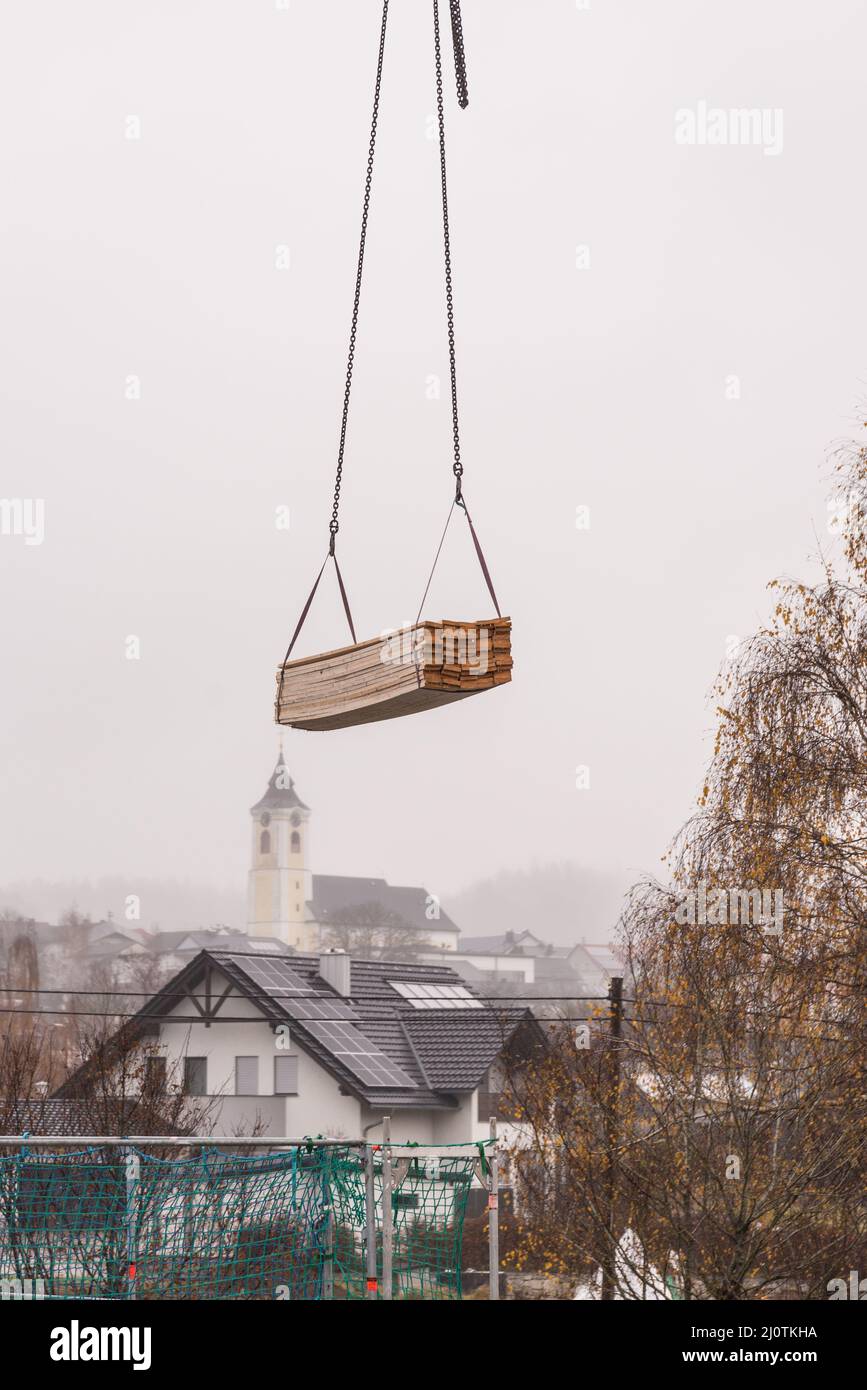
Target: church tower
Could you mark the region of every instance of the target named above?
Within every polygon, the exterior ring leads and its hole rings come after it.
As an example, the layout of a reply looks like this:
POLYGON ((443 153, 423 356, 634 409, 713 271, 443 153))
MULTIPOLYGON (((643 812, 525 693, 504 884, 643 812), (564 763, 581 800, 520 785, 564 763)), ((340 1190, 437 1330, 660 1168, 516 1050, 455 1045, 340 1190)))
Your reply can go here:
POLYGON ((281 745, 279 757, 265 794, 251 809, 252 828, 251 861, 248 885, 247 931, 250 936, 274 938, 302 950, 307 949, 309 928, 305 929, 306 903, 312 899, 312 877, 308 867, 308 843, 310 810, 299 797, 286 765, 281 745))

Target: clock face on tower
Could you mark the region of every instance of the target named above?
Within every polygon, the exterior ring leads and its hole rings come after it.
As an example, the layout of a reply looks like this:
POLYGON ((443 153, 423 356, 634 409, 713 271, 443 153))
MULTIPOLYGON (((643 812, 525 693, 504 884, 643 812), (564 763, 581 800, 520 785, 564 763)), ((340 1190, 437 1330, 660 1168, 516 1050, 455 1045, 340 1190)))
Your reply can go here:
POLYGON ((301 815, 296 811, 292 813, 290 819, 292 827, 298 827, 301 823, 301 815))

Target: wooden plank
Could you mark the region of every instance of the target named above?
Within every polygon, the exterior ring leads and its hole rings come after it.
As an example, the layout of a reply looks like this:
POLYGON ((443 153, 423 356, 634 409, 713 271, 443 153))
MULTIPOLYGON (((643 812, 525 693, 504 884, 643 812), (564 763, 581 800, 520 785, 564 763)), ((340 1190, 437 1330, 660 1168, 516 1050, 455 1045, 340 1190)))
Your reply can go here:
POLYGON ((319 681, 299 683, 287 677, 283 685, 283 700, 289 698, 293 700, 329 698, 340 698, 358 691, 384 689, 397 684, 419 684, 419 668, 412 666, 383 667, 344 676, 339 674, 332 679, 327 671, 319 681))
POLYGON ((292 722, 300 714, 322 714, 362 706, 367 702, 374 702, 417 690, 420 684, 414 675, 411 680, 395 680, 382 687, 365 687, 345 692, 322 691, 317 696, 303 696, 289 700, 285 693, 280 703, 280 722, 292 722))
POLYGON ((310 731, 325 731, 357 726, 373 722, 380 722, 440 707, 466 697, 471 692, 440 692, 423 689, 405 693, 378 704, 329 716, 305 719, 293 723, 290 727, 310 731))
POLYGON ((282 694, 275 715, 279 724, 313 731, 342 728, 423 712, 511 681, 511 621, 502 619, 428 621, 353 645, 290 662, 277 671, 278 694, 282 675, 282 694), (382 659, 385 652, 393 652, 395 659, 382 659))

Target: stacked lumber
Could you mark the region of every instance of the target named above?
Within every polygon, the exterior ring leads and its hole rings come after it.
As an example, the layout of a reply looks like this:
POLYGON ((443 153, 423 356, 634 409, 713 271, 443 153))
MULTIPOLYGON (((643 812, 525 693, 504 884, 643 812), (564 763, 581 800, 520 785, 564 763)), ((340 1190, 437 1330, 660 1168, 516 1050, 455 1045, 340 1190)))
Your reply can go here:
POLYGON ((509 617, 474 621, 454 620, 424 621, 354 645, 286 663, 277 670, 276 721, 281 725, 312 731, 333 730, 397 717, 438 707, 511 681, 511 623, 509 617))

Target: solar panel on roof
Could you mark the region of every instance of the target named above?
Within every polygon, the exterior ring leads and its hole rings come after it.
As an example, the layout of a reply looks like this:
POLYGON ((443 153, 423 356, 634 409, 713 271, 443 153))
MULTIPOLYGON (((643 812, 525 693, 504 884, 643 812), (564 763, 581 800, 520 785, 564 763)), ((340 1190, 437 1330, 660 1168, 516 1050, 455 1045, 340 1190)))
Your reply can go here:
POLYGON ((287 963, 280 959, 251 958, 227 953, 223 958, 244 975, 271 1000, 284 1004, 287 1010, 311 1035, 364 1084, 373 1087, 392 1087, 417 1089, 416 1082, 384 1052, 353 1025, 361 1019, 352 1005, 339 998, 318 993, 287 963))
POLYGON ((224 959, 228 960, 271 1000, 284 1005, 297 1020, 313 1019, 326 1020, 358 1020, 359 1015, 350 1003, 339 998, 318 993, 287 963, 278 958, 261 959, 227 955, 224 959))
POLYGON ((310 987, 283 959, 271 957, 250 957, 227 954, 224 958, 264 988, 269 990, 279 988, 282 993, 289 995, 302 995, 313 993, 310 987))
POLYGON ((480 1009, 485 1006, 464 986, 439 983, 410 982, 390 980, 391 987, 417 1009, 442 1009, 446 1010, 461 1009, 480 1009))
POLYGON ((305 1029, 319 1041, 360 1080, 367 1085, 374 1087, 386 1086, 416 1089, 416 1083, 410 1076, 358 1029, 351 1024, 340 1022, 336 1023, 306 1022, 305 1029))

